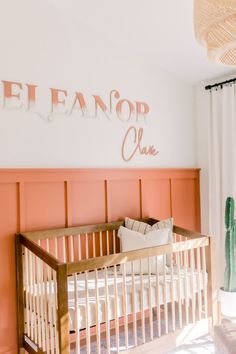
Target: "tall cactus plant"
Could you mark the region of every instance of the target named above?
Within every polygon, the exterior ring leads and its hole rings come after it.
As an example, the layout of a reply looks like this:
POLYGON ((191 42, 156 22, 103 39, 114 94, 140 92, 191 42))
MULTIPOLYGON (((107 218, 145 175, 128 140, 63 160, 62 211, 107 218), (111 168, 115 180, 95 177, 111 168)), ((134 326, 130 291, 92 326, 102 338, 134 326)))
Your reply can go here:
POLYGON ((224 277, 224 290, 232 292, 236 291, 236 221, 234 218, 234 198, 228 197, 226 201, 225 212, 225 224, 226 228, 225 249, 225 253, 226 265, 224 277))

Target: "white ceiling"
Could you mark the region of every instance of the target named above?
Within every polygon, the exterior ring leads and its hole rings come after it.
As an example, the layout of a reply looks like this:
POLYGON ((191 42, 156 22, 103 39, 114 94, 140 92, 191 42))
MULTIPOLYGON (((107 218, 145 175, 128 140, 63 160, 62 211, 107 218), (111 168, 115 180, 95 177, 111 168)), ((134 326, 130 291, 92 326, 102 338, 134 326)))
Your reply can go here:
POLYGON ((152 65, 162 68, 177 77, 192 84, 224 75, 236 72, 236 68, 222 66, 208 61, 205 48, 203 48, 196 41, 194 36, 193 21, 193 0, 76 0, 53 0, 53 3, 62 14, 64 20, 69 19, 77 29, 77 39, 78 43, 85 38, 91 44, 96 42, 100 43, 102 49, 104 44, 111 47, 115 45, 120 52, 124 51, 133 57, 134 61, 138 58, 146 61, 152 65))

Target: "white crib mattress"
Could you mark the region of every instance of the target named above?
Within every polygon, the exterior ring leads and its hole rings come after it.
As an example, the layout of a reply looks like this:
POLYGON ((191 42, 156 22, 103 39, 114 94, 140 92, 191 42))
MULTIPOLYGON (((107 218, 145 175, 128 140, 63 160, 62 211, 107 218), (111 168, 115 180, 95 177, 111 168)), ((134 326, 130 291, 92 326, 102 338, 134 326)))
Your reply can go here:
MULTIPOLYGON (((95 272, 87 272, 88 281, 87 292, 88 295, 86 300, 85 274, 77 275, 77 284, 74 276, 68 277, 68 294, 70 321, 70 330, 86 328, 86 317, 88 320, 87 326, 92 326, 96 324, 96 310, 99 314, 99 323, 106 322, 106 304, 105 283, 105 274, 104 270, 99 270, 98 274, 99 304, 96 303, 95 272), (77 286, 77 298, 75 301, 75 286, 77 286), (86 304, 89 304, 87 314, 86 311, 86 304), (75 310, 77 306, 77 311, 75 310)), ((186 297, 191 298, 193 293, 197 293, 199 289, 203 290, 204 278, 207 282, 207 274, 199 273, 194 271, 192 276, 188 268, 186 281, 184 277, 184 268, 180 269, 180 288, 179 286, 177 270, 178 269, 174 268, 173 281, 171 281, 171 274, 167 271, 166 278, 166 303, 171 302, 173 292, 173 299, 177 302, 179 298, 178 291, 178 286, 180 289, 180 296, 182 300, 186 297)), ((135 275, 135 293, 134 297, 135 307, 135 312, 141 312, 141 300, 143 296, 143 304, 144 310, 157 306, 157 290, 156 275, 151 275, 151 286, 149 289, 149 280, 148 275, 143 275, 143 293, 141 292, 140 279, 140 275, 135 275), (151 287, 151 293, 148 292, 151 287), (149 303, 151 297, 151 303, 149 303)), ((108 270, 108 301, 107 308, 109 321, 115 319, 115 303, 114 272, 108 270)), ((118 295, 116 299, 118 317, 124 316, 124 279, 123 274, 117 272, 117 291, 118 295)), ((132 286, 132 276, 127 274, 125 278, 126 290, 126 311, 127 315, 133 313, 132 286)), ((164 276, 159 274, 159 305, 164 304, 164 276)))

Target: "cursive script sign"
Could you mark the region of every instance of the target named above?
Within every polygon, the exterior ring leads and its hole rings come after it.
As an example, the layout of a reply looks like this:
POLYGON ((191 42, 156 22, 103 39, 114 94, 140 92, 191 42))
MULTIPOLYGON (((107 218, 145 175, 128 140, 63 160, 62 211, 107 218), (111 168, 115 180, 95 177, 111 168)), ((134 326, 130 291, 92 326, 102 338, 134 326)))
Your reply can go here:
POLYGON ((132 126, 131 126, 126 133, 122 144, 121 152, 123 160, 129 162, 136 154, 145 155, 155 156, 159 153, 158 152, 153 145, 149 146, 146 146, 142 145, 143 132, 143 128, 138 129, 132 126), (127 150, 131 150, 128 154, 127 150))

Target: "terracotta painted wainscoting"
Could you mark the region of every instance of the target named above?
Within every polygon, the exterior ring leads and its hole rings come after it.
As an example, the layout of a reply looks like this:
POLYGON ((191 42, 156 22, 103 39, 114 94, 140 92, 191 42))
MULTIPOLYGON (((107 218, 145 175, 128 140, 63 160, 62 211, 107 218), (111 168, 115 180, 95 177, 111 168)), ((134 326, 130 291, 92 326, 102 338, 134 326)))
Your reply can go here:
POLYGON ((21 231, 70 226, 100 222, 106 222, 121 219, 127 216, 137 218, 146 217, 163 218, 173 215, 176 224, 194 230, 200 231, 199 169, 9 169, 0 169, 0 175, 0 353, 17 353, 16 285, 15 274, 14 233, 21 231))

